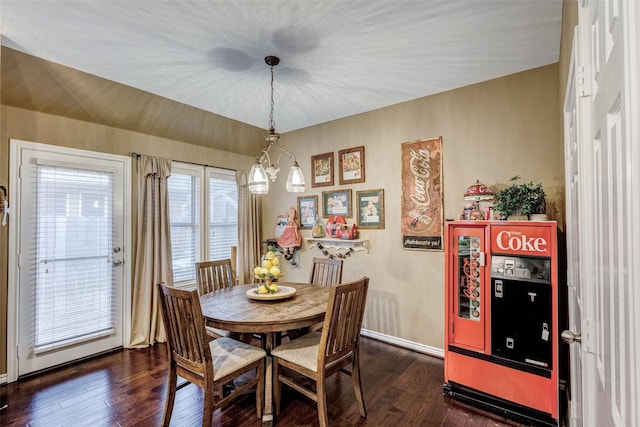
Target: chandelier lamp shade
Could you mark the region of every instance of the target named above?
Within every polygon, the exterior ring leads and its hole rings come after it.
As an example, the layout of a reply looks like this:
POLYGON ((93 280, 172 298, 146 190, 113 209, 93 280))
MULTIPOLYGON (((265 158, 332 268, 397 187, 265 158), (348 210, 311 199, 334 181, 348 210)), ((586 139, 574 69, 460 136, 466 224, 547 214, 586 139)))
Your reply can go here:
POLYGON ((273 119, 274 105, 274 67, 279 64, 279 58, 274 56, 266 56, 265 63, 270 66, 271 78, 270 92, 271 96, 270 101, 269 132, 265 137, 267 144, 258 152, 255 163, 253 164, 249 173, 248 186, 251 193, 256 194, 268 194, 269 190, 269 181, 275 182, 280 171, 280 161, 283 156, 293 160, 287 179, 286 186, 288 192, 304 192, 306 187, 304 177, 294 154, 290 151, 280 146, 279 141, 280 135, 275 130, 275 123, 273 119))

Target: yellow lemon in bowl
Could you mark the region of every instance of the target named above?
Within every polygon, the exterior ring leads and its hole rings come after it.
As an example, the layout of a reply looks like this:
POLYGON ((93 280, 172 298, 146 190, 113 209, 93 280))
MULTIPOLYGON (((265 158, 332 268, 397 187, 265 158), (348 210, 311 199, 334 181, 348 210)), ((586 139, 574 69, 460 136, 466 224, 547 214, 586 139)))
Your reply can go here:
POLYGON ((259 276, 262 272, 262 268, 258 266, 256 267, 255 267, 253 271, 255 276, 259 276))
POLYGON ((270 260, 272 266, 277 266, 279 263, 279 261, 277 257, 274 257, 274 258, 270 260))
POLYGON ((258 287, 258 294, 265 294, 269 293, 269 290, 266 285, 262 285, 258 287))
POLYGON ((281 271, 280 271, 279 267, 275 266, 273 266, 269 269, 269 273, 273 275, 276 278, 280 276, 281 275, 281 271))
POLYGON ((264 261, 263 259, 262 266, 263 268, 270 269, 272 266, 272 261, 265 259, 264 261))
POLYGON ((272 283, 269 287, 270 292, 273 293, 277 293, 278 291, 278 285, 276 283, 272 283))

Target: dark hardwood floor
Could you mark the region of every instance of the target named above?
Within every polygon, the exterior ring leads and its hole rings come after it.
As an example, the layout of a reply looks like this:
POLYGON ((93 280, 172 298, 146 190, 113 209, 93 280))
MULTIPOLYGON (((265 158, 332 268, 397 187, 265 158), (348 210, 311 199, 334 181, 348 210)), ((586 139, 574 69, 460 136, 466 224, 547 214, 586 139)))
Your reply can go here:
MULTIPOLYGON (((0 412, 0 426, 64 427, 73 426, 158 426, 161 421, 165 394, 167 357, 166 346, 161 344, 151 348, 138 350, 122 350, 34 376, 0 387, 0 401, 6 401, 8 407, 0 412)), ((343 374, 335 375, 329 382, 328 412, 333 426, 352 426, 357 425, 402 427, 406 426, 495 427, 524 425, 471 407, 443 395, 443 364, 442 360, 362 337, 361 355, 367 419, 362 419, 359 415, 352 388, 351 378, 343 374)), ((283 408, 275 426, 318 426, 316 404, 284 387, 283 408)), ((190 384, 178 391, 171 426, 200 426, 202 419, 202 404, 203 394, 197 386, 190 384)), ((262 424, 256 417, 253 395, 247 395, 236 403, 214 414, 213 426, 258 427, 262 424)))

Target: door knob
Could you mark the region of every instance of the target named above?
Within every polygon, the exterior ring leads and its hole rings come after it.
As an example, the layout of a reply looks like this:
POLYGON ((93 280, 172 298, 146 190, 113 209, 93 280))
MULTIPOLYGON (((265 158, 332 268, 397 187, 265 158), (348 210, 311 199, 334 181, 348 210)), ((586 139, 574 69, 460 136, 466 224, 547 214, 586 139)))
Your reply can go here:
POLYGON ((581 343, 581 334, 576 334, 573 332, 569 330, 563 330, 561 334, 561 338, 564 343, 568 344, 577 343, 581 343))
POLYGON ((112 261, 112 265, 115 267, 119 266, 123 264, 123 261, 119 259, 116 259, 112 261))

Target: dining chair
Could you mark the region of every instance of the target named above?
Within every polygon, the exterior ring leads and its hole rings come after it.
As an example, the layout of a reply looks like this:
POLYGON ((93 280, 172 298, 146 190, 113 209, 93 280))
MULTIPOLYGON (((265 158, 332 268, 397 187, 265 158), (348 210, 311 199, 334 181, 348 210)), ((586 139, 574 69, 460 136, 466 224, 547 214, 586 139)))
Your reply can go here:
POLYGON ((251 387, 255 387, 257 417, 262 417, 262 404, 264 396, 264 370, 266 353, 263 349, 229 338, 210 340, 205 330, 205 324, 197 292, 173 288, 162 284, 158 284, 163 322, 166 330, 169 354, 169 364, 168 381, 162 426, 168 426, 171 418, 176 392, 177 376, 180 376, 204 389, 204 406, 202 426, 211 426, 214 411, 227 405, 251 387), (238 377, 255 369, 255 377, 249 380, 243 376, 243 385, 234 385, 235 391, 230 394, 223 393, 222 388, 238 377))
POLYGON ((281 399, 281 383, 286 385, 316 402, 320 427, 326 427, 328 423, 326 397, 326 379, 337 372, 342 372, 352 376, 355 395, 361 416, 366 419, 366 412, 361 381, 359 361, 359 341, 366 300, 369 278, 365 276, 357 281, 331 286, 327 311, 321 332, 312 332, 274 348, 271 352, 273 358, 274 398, 276 415, 280 413, 281 399), (351 364, 351 370, 344 369, 351 364))
POLYGON ((228 259, 214 260, 210 261, 196 262, 195 266, 196 270, 196 282, 199 294, 200 296, 210 292, 233 286, 235 282, 231 259, 227 258, 228 259))
MULTIPOLYGON (((320 258, 314 257, 310 274, 309 281, 310 284, 326 287, 328 287, 342 283, 342 271, 343 261, 342 259, 320 258)), ((317 331, 321 329, 322 325, 321 323, 308 327, 287 331, 287 336, 292 340, 297 338, 311 331, 317 331)))
MULTIPOLYGON (((216 260, 199 262, 195 262, 196 279, 197 289, 200 296, 222 289, 231 287, 234 283, 234 274, 231 259, 216 260)), ((216 339, 222 337, 230 337, 230 332, 216 328, 206 326, 207 333, 211 338, 216 339)), ((248 340, 242 339, 246 342, 248 340)))
POLYGON ((309 283, 316 285, 328 287, 342 282, 342 273, 343 261, 342 259, 320 258, 314 257, 309 279, 309 283))

